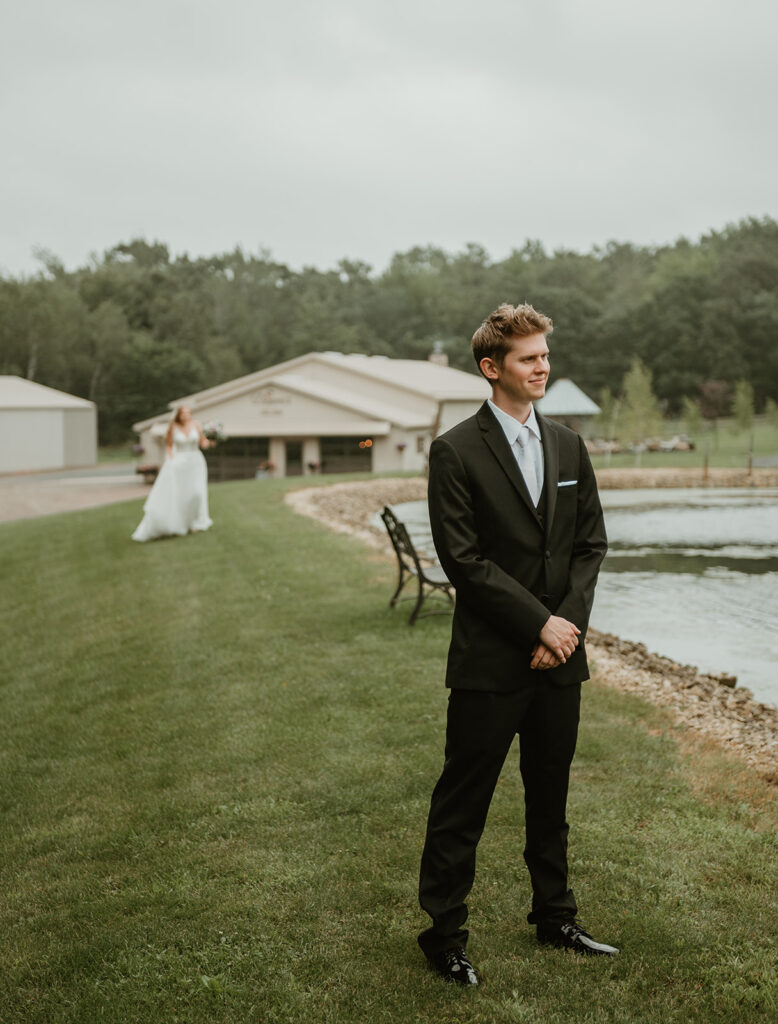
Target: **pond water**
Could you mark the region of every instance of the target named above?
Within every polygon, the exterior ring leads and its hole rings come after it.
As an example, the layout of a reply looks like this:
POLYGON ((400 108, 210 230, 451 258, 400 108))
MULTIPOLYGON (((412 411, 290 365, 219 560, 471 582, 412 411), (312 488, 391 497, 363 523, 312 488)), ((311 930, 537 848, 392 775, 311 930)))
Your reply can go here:
POLYGON ((649 649, 707 671, 732 673, 738 677, 738 685, 750 688, 761 701, 778 705, 778 489, 669 489, 665 490, 601 491, 610 548, 598 584, 591 621, 593 627, 645 644, 649 649))
MULTIPOLYGON (((610 547, 598 584, 591 622, 596 629, 645 644, 651 650, 705 671, 732 673, 761 700, 778 706, 778 489, 654 489, 601 492, 610 547)), ((397 506, 399 517, 412 524, 412 532, 420 546, 431 547, 425 501, 397 506)))

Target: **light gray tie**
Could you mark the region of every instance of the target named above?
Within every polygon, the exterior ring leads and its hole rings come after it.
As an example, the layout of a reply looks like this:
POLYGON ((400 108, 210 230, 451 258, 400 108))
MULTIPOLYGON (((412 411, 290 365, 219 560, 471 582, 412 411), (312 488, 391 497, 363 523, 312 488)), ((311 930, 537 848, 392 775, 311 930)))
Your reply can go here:
POLYGON ((527 426, 522 425, 516 442, 518 450, 518 461, 533 504, 537 507, 542 489, 542 478, 537 439, 527 426))

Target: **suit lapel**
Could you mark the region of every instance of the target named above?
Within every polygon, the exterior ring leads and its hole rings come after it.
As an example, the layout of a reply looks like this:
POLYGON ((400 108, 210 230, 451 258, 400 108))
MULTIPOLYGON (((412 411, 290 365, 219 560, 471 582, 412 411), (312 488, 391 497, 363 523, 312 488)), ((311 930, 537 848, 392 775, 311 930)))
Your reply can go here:
POLYGON ((542 436, 544 461, 544 482, 546 490, 546 505, 545 528, 546 536, 550 535, 556 505, 559 475, 559 461, 558 440, 556 432, 550 422, 536 411, 536 416, 542 436))
POLYGON ((535 519, 539 522, 538 512, 533 503, 521 472, 501 426, 485 402, 476 415, 477 421, 482 431, 485 442, 535 519))

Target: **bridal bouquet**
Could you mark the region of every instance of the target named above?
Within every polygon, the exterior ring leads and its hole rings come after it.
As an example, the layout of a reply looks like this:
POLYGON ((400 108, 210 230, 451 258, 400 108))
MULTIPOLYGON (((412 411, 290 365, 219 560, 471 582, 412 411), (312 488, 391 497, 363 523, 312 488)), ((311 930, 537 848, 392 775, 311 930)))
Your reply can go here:
POLYGON ((216 421, 212 421, 204 425, 203 429, 203 433, 206 438, 214 443, 227 440, 227 436, 224 432, 222 423, 216 421))

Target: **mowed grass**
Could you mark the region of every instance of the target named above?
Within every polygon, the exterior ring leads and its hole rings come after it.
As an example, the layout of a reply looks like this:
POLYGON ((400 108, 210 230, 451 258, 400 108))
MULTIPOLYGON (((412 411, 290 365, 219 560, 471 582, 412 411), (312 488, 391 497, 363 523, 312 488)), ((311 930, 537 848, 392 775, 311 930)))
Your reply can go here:
POLYGON ((778 1011, 778 851, 774 789, 713 748, 676 742, 663 714, 634 698, 588 683, 570 798, 572 876, 585 924, 623 949, 616 960, 584 960, 538 947, 527 923, 529 887, 522 859, 522 796, 516 750, 506 764, 479 852, 478 878, 471 902, 471 952, 484 977, 477 992, 447 986, 426 969, 414 938, 425 922, 415 900, 417 871, 429 797, 441 765, 446 692, 442 682, 450 619, 441 615, 406 626, 407 609, 389 611, 394 566, 377 552, 291 512, 281 501, 288 481, 254 481, 210 488, 214 528, 206 534, 137 546, 128 539, 140 516, 140 502, 0 526, 2 730, 0 1017, 3 1023, 72 1021, 300 1024, 307 1022, 596 1022, 775 1021, 778 1011))

